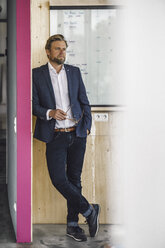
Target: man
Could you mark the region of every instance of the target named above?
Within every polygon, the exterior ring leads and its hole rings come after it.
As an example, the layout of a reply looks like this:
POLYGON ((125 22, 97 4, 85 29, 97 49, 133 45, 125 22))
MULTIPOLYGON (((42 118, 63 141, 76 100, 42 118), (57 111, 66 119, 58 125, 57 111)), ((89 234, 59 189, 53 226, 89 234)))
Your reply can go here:
POLYGON ((49 62, 41 67, 33 69, 33 113, 37 118, 34 135, 34 137, 46 143, 46 155, 48 170, 52 183, 59 192, 66 198, 68 211, 67 220, 67 235, 73 238, 77 241, 86 241, 87 239, 84 230, 79 227, 78 222, 78 214, 80 213, 86 218, 89 228, 90 237, 94 237, 97 233, 99 224, 98 220, 100 208, 98 204, 89 204, 81 192, 81 175, 86 145, 86 136, 90 133, 91 125, 91 113, 88 99, 86 95, 86 91, 84 86, 79 68, 70 65, 64 64, 66 56, 67 43, 63 35, 58 34, 50 37, 47 41, 45 48, 49 62))

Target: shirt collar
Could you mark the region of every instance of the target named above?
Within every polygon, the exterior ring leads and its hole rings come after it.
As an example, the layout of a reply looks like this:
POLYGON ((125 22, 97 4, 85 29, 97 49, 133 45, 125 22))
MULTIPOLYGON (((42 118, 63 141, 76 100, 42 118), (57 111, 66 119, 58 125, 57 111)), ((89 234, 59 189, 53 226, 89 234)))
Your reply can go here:
MULTIPOLYGON (((50 62, 48 62, 48 64, 49 70, 57 74, 56 69, 52 66, 50 62)), ((60 72, 64 70, 65 70, 64 64, 63 63, 62 68, 60 72)))

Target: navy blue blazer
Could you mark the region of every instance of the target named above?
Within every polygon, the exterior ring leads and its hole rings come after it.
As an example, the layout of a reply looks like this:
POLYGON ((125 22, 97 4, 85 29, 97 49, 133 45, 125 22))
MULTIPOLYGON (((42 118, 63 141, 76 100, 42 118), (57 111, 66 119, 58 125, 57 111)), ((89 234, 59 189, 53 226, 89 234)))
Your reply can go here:
MULTIPOLYGON (((33 114, 37 117, 35 129, 34 133, 34 137, 38 139, 47 143, 53 140, 54 135, 55 119, 47 120, 46 117, 46 113, 48 109, 56 109, 56 103, 52 85, 48 67, 48 64, 39 67, 32 70, 33 83, 33 114)), ((87 128, 90 132, 92 119, 91 114, 91 110, 88 99, 86 93, 85 87, 81 76, 80 69, 77 67, 65 64, 64 65, 68 82, 68 86, 70 102, 72 109, 73 117, 78 120, 82 115, 82 111, 84 111, 83 116, 76 127, 76 136, 81 137, 87 137, 87 128)))

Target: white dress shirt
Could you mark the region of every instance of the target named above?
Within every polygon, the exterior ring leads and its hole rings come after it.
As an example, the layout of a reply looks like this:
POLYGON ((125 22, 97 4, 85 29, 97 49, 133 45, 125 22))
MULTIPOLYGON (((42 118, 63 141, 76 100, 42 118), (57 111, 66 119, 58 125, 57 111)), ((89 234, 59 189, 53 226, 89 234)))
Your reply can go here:
MULTIPOLYGON (((59 73, 57 73, 54 67, 48 62, 48 66, 51 80, 55 97, 56 105, 56 109, 60 109, 67 113, 67 118, 73 119, 73 115, 71 109, 69 95, 68 89, 68 85, 67 78, 64 66, 63 64, 62 68, 59 73)), ((56 120, 55 128, 66 128, 71 127, 75 125, 75 123, 71 120, 65 119, 67 120, 56 120)), ((49 113, 52 110, 48 110, 46 116, 47 114, 47 120, 50 120, 49 113)))

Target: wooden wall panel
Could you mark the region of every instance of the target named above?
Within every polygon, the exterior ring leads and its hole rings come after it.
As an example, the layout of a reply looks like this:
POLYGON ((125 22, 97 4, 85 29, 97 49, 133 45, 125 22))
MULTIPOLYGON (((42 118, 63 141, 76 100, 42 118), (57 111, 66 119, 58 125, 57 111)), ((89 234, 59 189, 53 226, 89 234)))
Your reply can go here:
POLYGON ((51 183, 48 173, 45 155, 45 144, 34 139, 33 144, 33 152, 34 156, 33 161, 33 223, 65 223, 65 219, 64 216, 66 216, 66 202, 63 198, 56 190, 51 183))
MULTIPOLYGON (((89 201, 94 203, 96 202, 100 203, 102 209, 100 219, 100 223, 119 223, 121 219, 115 216, 120 216, 118 207, 120 200, 120 182, 116 183, 116 179, 120 173, 118 157, 116 150, 117 143, 120 143, 120 138, 121 132, 117 127, 122 117, 122 112, 112 112, 108 111, 109 118, 109 122, 95 122, 93 119, 92 130, 90 136, 88 136, 87 144, 87 148, 82 176, 83 194, 89 201)), ((66 201, 56 190, 51 183, 49 177, 45 157, 45 144, 35 139, 33 141, 33 223, 66 223, 66 201)), ((32 57, 32 68, 39 66, 47 62, 44 46, 46 41, 49 36, 49 2, 45 0, 31 0, 31 7, 32 57)), ((74 1, 64 1, 60 2, 59 0, 55 1, 58 5, 62 3, 64 6, 76 2, 74 1)), ((100 1, 94 0, 92 4, 106 4, 108 1, 100 1)), ((34 131, 35 118, 33 116, 33 129, 34 131)), ((80 221, 84 223, 84 218, 80 216, 80 221)), ((85 1, 76 1, 81 5, 85 1)))
POLYGON ((32 59, 32 68, 40 66, 43 64, 47 62, 47 57, 45 52, 45 48, 46 40, 48 39, 49 35, 49 1, 43 0, 31 0, 31 39, 32 59))

